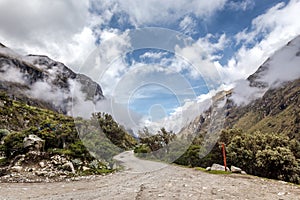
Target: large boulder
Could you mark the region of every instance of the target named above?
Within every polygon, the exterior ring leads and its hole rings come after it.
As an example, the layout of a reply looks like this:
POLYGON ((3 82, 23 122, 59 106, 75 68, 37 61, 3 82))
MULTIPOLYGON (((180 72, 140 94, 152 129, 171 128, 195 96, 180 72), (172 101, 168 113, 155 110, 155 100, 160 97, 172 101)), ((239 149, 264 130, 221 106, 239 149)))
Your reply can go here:
MULTIPOLYGON (((225 171, 225 167, 222 165, 217 164, 213 164, 211 167, 211 171, 225 171)), ((230 170, 227 166, 227 169, 226 167, 227 171, 231 171, 230 170)))
POLYGON ((43 149, 45 141, 40 138, 37 136, 33 134, 32 134, 27 137, 25 137, 23 143, 23 147, 31 150, 37 151, 41 151, 43 149))

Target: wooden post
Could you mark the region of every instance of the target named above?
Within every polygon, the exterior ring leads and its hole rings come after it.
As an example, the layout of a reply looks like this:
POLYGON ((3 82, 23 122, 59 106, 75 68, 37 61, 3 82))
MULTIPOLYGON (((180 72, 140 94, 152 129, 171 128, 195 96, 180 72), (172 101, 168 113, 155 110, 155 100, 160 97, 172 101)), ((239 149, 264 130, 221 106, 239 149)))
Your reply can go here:
POLYGON ((225 171, 227 171, 227 167, 226 158, 226 154, 225 145, 223 142, 222 145, 223 159, 224 163, 225 171))

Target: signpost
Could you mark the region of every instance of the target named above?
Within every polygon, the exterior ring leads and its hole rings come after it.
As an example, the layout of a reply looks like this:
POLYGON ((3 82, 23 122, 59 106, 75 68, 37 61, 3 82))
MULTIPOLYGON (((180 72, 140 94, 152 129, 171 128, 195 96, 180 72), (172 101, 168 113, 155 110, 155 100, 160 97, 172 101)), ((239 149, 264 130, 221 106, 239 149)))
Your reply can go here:
POLYGON ((224 163, 225 171, 227 171, 227 167, 226 158, 226 152, 225 145, 226 144, 222 143, 222 147, 223 159, 224 163))

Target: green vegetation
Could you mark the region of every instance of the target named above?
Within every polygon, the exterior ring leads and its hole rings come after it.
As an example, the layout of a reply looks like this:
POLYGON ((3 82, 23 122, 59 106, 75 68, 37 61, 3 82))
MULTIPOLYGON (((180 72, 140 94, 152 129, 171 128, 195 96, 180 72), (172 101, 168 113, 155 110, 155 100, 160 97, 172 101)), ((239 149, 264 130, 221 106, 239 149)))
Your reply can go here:
POLYGON ((264 134, 260 132, 256 132, 253 134, 242 134, 234 136, 228 145, 228 159, 230 163, 237 166, 238 165, 251 174, 255 175, 297 183, 300 183, 300 159, 299 155, 300 146, 300 142, 294 139, 290 140, 287 136, 280 134, 264 134))
MULTIPOLYGON (((248 134, 236 129, 230 129, 228 130, 223 130, 220 136, 219 140, 225 143, 227 147, 226 149, 227 153, 227 162, 228 166, 234 165, 240 167, 248 173, 253 175, 276 179, 296 183, 300 183, 300 143, 298 140, 289 138, 286 134, 278 134, 272 133, 268 134, 262 133, 258 131, 252 134, 248 134)), ((197 167, 199 166, 204 168, 210 166, 214 163, 222 164, 223 160, 221 150, 221 146, 217 143, 209 154, 202 158, 201 156, 201 144, 197 144, 194 142, 182 156, 175 161, 176 164, 187 165, 193 167, 197 167)))
POLYGON ((172 131, 168 132, 165 128, 163 128, 155 134, 150 133, 148 129, 146 127, 141 131, 139 131, 139 137, 140 143, 134 150, 137 156, 145 158, 158 160, 165 161, 169 161, 172 157, 170 153, 174 144, 175 139, 176 141, 176 136, 172 131))
MULTIPOLYGON (((31 134, 33 134, 45 141, 43 150, 46 154, 51 155, 57 154, 66 156, 70 160, 78 159, 82 162, 89 162, 94 161, 95 157, 99 160, 108 161, 112 162, 112 157, 122 151, 132 148, 136 143, 135 139, 124 130, 125 129, 115 122, 111 115, 103 113, 95 113, 90 120, 85 120, 81 118, 74 118, 57 113, 52 111, 31 106, 17 101, 13 101, 7 97, 4 93, 0 93, 0 141, 3 141, 0 145, 0 157, 2 153, 9 160, 20 154, 25 154, 28 150, 23 147, 24 138, 31 134)), ((94 173, 99 169, 91 169, 94 173)), ((104 168, 99 171, 106 172, 104 168)))
POLYGON ((76 126, 82 142, 95 158, 102 159, 107 161, 112 162, 112 157, 125 150, 132 149, 136 144, 136 140, 130 135, 125 131, 124 127, 120 126, 117 122, 115 122, 111 115, 104 113, 95 113, 90 120, 76 119, 76 126))
POLYGON ((300 99, 299 91, 300 79, 289 82, 279 88, 274 88, 267 91, 263 97, 243 107, 238 107, 229 99, 224 107, 226 115, 224 129, 220 134, 216 133, 216 137, 214 139, 218 141, 213 147, 210 153, 203 157, 205 150, 206 144, 210 144, 208 138, 208 129, 213 129, 211 119, 200 116, 200 118, 193 123, 196 125, 200 124, 195 134, 186 137, 194 138, 191 145, 184 154, 177 159, 174 163, 195 167, 199 166, 206 168, 214 163, 223 164, 223 159, 219 142, 225 142, 227 149, 227 162, 228 166, 234 165, 241 168, 249 174, 292 182, 300 184, 300 109, 299 105, 300 99))

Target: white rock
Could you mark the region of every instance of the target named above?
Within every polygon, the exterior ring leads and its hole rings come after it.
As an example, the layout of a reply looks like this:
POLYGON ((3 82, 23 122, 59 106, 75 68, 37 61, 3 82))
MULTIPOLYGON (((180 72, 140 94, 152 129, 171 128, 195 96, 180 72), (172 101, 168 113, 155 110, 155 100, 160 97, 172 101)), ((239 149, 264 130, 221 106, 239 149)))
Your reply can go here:
POLYGON ((207 167, 206 170, 207 171, 211 171, 211 167, 207 167))
POLYGON ((90 168, 85 166, 83 166, 82 169, 83 171, 87 171, 91 169, 90 168))
POLYGON ((286 195, 288 193, 286 192, 280 192, 276 195, 281 196, 286 195))
POLYGON ((246 175, 248 174, 244 171, 241 171, 241 174, 246 175))
POLYGON ((43 176, 47 175, 47 172, 45 171, 35 171, 35 174, 38 176, 43 176))
MULTIPOLYGON (((225 167, 222 165, 217 164, 213 164, 211 168, 211 170, 216 171, 225 171, 225 167)), ((227 171, 231 171, 230 170, 227 166, 226 170, 227 168, 227 171)))
POLYGON ((21 172, 23 168, 22 166, 13 166, 12 168, 11 166, 11 171, 14 172, 21 172))
POLYGON ((118 166, 117 165, 115 162, 112 167, 113 170, 116 170, 118 166))
POLYGON ((42 168, 46 167, 45 166, 45 164, 42 160, 40 163, 39 161, 39 166, 42 168))
POLYGON ((230 166, 232 167, 230 168, 232 173, 241 173, 242 171, 243 170, 239 168, 234 166, 230 166))
POLYGON ((74 174, 76 173, 73 165, 72 162, 69 162, 65 163, 62 167, 62 168, 71 172, 74 174))
POLYGON ((40 138, 37 136, 33 134, 29 135, 29 136, 24 138, 23 144, 24 148, 34 148, 32 149, 36 150, 40 151, 43 147, 45 141, 40 138))

